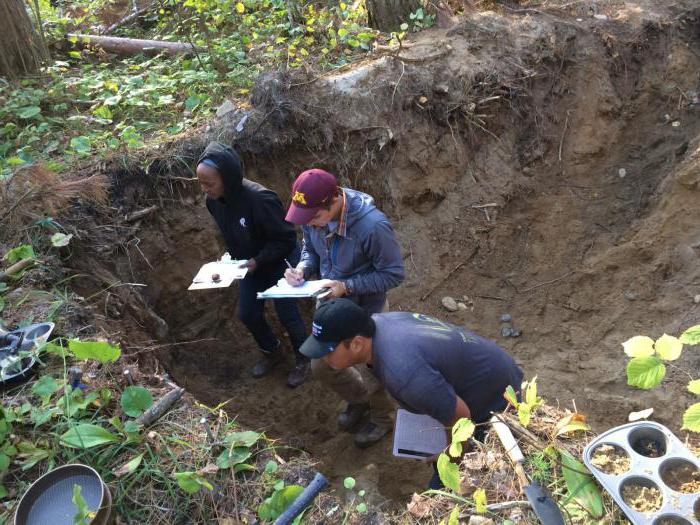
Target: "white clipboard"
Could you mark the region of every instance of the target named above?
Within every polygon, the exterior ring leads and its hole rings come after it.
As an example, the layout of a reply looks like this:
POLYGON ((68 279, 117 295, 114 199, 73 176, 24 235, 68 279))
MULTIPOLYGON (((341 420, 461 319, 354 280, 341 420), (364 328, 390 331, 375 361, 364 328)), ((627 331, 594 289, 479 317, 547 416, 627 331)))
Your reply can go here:
POLYGON ((242 279, 247 275, 248 269, 245 267, 241 268, 241 265, 245 264, 246 260, 232 260, 228 253, 225 253, 221 260, 207 263, 203 265, 195 276, 188 290, 194 290, 229 287, 233 281, 242 279), (218 274, 218 281, 213 279, 218 274))
POLYGON ((322 299, 328 296, 332 292, 326 287, 330 281, 326 279, 319 280, 305 281, 301 286, 292 286, 283 278, 278 281, 277 285, 257 294, 257 299, 293 298, 313 298, 322 299))
POLYGON ((424 460, 443 451, 448 446, 447 435, 444 425, 430 416, 418 414, 402 409, 397 410, 393 447, 393 456, 424 460))

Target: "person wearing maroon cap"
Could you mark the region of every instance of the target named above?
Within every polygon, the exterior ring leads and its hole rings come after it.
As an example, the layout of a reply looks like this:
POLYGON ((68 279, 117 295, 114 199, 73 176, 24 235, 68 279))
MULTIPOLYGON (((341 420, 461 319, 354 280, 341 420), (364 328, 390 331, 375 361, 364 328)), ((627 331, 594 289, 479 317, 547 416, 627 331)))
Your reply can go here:
MULTIPOLYGON (((286 216, 286 221, 302 226, 304 241, 300 261, 296 268, 286 270, 285 277, 290 284, 299 285, 313 276, 328 279, 331 292, 327 299, 347 297, 370 314, 382 312, 387 306, 387 291, 398 286, 405 276, 402 254, 393 229, 386 215, 377 209, 371 196, 355 190, 339 187, 335 176, 321 169, 310 169, 300 174, 292 187, 292 201, 286 216)), ((311 366, 314 375, 341 396, 349 404, 338 418, 340 427, 347 430, 355 429, 368 413, 370 421, 354 435, 355 442, 361 449, 377 442, 392 429, 393 403, 379 383, 363 380, 361 369, 332 370, 323 359, 314 359, 311 366)))

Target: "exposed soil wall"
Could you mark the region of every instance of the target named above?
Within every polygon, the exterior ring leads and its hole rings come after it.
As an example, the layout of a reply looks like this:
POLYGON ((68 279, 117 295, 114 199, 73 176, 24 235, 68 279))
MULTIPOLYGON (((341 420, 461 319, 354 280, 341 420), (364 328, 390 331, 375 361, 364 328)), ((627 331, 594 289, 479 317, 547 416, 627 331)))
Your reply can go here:
MULTIPOLYGON (((608 20, 556 11, 475 14, 452 28, 428 32, 396 56, 380 56, 352 69, 321 78, 271 76, 261 80, 250 106, 225 115, 210 136, 236 144, 245 157, 248 177, 275 189, 287 201, 293 176, 313 165, 340 174, 344 184, 370 192, 392 217, 405 255, 408 281, 390 294, 391 307, 436 315, 496 339, 516 357, 529 376, 538 375, 545 394, 567 403, 572 399, 598 429, 626 420, 627 411, 654 406, 659 419, 676 427, 687 400, 681 384, 644 394, 626 387, 621 342, 636 334, 677 333, 700 318, 693 296, 700 293, 700 119, 698 98, 700 61, 700 10, 680 7, 633 10, 628 4, 611 4, 608 20), (518 339, 500 337, 499 316, 508 311, 523 334, 518 339), (467 296, 468 311, 446 312, 439 304, 442 295, 467 296)), ((76 264, 86 270, 102 265, 123 281, 148 284, 140 293, 152 312, 133 324, 127 298, 114 296, 104 307, 104 324, 134 329, 125 344, 137 350, 164 320, 169 329, 165 343, 190 342, 158 349, 158 356, 177 381, 211 405, 229 399, 228 408, 247 425, 267 429, 293 446, 309 449, 331 475, 351 475, 376 486, 385 497, 401 498, 424 486, 430 473, 426 467, 391 459, 389 442, 365 452, 355 451, 349 435, 336 432, 334 418, 341 401, 314 382, 293 391, 284 387, 284 370, 255 383, 246 373, 257 356, 252 340, 235 318, 236 289, 192 293, 185 290, 200 264, 224 251, 190 170, 207 138, 199 136, 152 160, 107 168, 114 180, 113 203, 123 213, 157 203, 161 211, 140 221, 94 231, 103 253, 90 252, 76 264)), ((680 365, 695 370, 700 360, 688 351, 680 365)))

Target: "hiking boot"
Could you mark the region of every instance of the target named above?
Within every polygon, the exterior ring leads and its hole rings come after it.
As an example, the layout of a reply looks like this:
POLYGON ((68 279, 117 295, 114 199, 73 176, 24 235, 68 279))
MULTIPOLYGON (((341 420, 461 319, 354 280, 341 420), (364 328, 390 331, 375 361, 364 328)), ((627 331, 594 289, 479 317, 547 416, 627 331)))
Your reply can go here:
POLYGON ((354 436, 354 441, 357 447, 363 449, 369 447, 378 442, 392 430, 389 428, 381 427, 371 422, 369 422, 359 431, 354 436))
POLYGON ((310 365, 310 359, 297 356, 296 365, 289 374, 287 380, 287 386, 291 388, 296 388, 302 384, 309 378, 311 370, 310 365))
POLYGON ((359 404, 348 404, 345 410, 338 415, 338 425, 343 430, 349 430, 356 426, 360 422, 363 417, 369 413, 369 403, 363 403, 359 404))
POLYGON ((261 378, 266 375, 282 360, 282 356, 278 353, 272 353, 268 354, 264 354, 258 362, 253 367, 251 372, 253 377, 257 379, 261 378))

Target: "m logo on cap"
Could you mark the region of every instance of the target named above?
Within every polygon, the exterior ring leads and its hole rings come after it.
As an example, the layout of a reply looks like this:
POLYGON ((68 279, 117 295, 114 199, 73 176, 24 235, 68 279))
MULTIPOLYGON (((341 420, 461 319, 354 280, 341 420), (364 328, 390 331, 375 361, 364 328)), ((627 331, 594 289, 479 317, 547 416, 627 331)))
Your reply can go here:
POLYGON ((322 326, 316 323, 312 323, 312 334, 314 337, 318 337, 321 335, 322 331, 322 326))
POLYGON ((300 204, 307 205, 306 197, 304 193, 297 191, 296 191, 293 197, 293 202, 296 202, 300 204))

